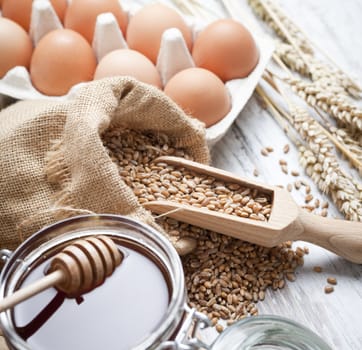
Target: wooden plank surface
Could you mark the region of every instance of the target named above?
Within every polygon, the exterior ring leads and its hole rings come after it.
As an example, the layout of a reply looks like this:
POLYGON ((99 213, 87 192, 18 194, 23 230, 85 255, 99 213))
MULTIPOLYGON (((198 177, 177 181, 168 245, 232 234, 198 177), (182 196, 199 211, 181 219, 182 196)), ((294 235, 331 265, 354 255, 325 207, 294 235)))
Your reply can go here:
MULTIPOLYGON (((297 278, 295 282, 288 282, 285 288, 276 292, 270 291, 264 301, 258 304, 260 314, 274 314, 288 317, 310 328, 322 337, 336 350, 362 350, 362 266, 350 263, 314 245, 297 242, 296 246, 309 246, 310 254, 305 256, 305 265, 297 270, 297 278), (336 277, 338 282, 333 293, 325 295, 324 290, 329 276, 336 277), (324 270, 318 274, 312 270, 317 264, 324 270)), ((320 193, 299 165, 297 152, 279 126, 268 113, 261 108, 254 96, 247 105, 227 134, 212 150, 213 165, 272 185, 286 185, 295 181, 295 177, 282 173, 278 162, 281 157, 287 160, 289 169, 298 170, 302 175, 296 178, 306 180, 311 185, 313 195, 323 200, 328 200, 328 197, 320 193), (267 157, 261 155, 260 150, 266 146, 271 146, 275 150, 267 157), (282 151, 283 146, 288 143, 292 148, 286 156, 282 151), (256 179, 252 174, 255 168, 260 174, 256 179)), ((341 1, 335 0, 331 1, 325 0, 316 1, 312 0, 297 1, 293 0, 279 1, 282 7, 298 25, 342 67, 351 75, 357 77, 362 81, 362 42, 360 38, 362 23, 358 15, 362 13, 362 2, 358 0, 341 1)), ((305 192, 293 189, 292 194, 297 203, 303 205, 305 192)), ((341 217, 331 202, 329 216, 341 217)))
MULTIPOLYGON (((258 303, 259 314, 274 314, 288 317, 308 327, 324 338, 335 350, 362 350, 362 265, 352 264, 314 245, 297 242, 296 246, 309 246, 310 254, 305 257, 305 265, 298 269, 296 282, 288 282, 282 290, 268 292, 265 301, 258 303), (325 295, 324 288, 328 276, 336 277, 338 282, 333 293, 325 295), (322 266, 323 272, 318 274, 312 270, 315 265, 322 266)), ((253 96, 225 137, 212 149, 212 161, 213 165, 243 176, 272 185, 284 185, 294 182, 296 178, 281 172, 278 162, 280 158, 287 159, 290 169, 298 170, 301 174, 297 179, 304 179, 311 185, 313 195, 323 201, 329 198, 320 193, 298 164, 298 155, 291 143, 273 119, 258 103, 257 99, 253 96), (266 157, 261 155, 260 150, 266 146, 272 146, 275 150, 266 157), (283 146, 288 143, 292 148, 286 156, 283 152, 283 146), (252 174, 256 168, 260 172, 257 178, 252 174)), ((358 0, 341 1, 337 0, 306 0, 302 1, 282 0, 282 7, 307 33, 320 46, 342 67, 362 82, 362 43, 361 39, 362 25, 360 18, 362 11, 362 1, 358 0)), ((302 205, 304 201, 304 192, 293 190, 292 195, 297 202, 302 205)), ((331 203, 328 215, 339 217, 341 216, 331 203)), ((2 338, 0 335, 0 349, 5 349, 2 338)))

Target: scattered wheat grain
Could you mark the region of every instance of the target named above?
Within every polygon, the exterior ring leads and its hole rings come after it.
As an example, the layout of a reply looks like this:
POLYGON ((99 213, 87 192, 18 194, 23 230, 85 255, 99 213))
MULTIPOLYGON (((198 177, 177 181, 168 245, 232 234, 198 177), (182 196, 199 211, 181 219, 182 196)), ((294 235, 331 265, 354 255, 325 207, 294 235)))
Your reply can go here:
POLYGON ((324 292, 327 294, 332 293, 334 291, 334 287, 332 286, 328 286, 330 285, 326 286, 325 285, 324 292))
POLYGON ((215 328, 218 333, 221 333, 224 329, 224 328, 221 324, 217 323, 219 324, 216 324, 215 328))
MULTIPOLYGON (((190 305, 209 316, 215 326, 220 319, 235 321, 250 315, 257 315, 258 311, 255 303, 259 300, 264 300, 266 289, 284 288, 284 280, 295 280, 294 271, 303 264, 303 257, 296 255, 289 241, 272 248, 263 247, 229 237, 172 219, 165 216, 157 219, 159 226, 169 234, 169 239, 173 242, 180 238, 195 239, 196 249, 182 258, 186 284, 190 305)), ((153 160, 161 155, 172 155, 191 159, 183 150, 175 148, 164 135, 144 134, 130 130, 106 131, 103 141, 113 160, 118 167, 120 176, 134 192, 140 203, 160 198, 158 194, 177 201, 198 205, 212 205, 222 210, 241 207, 241 211, 234 214, 249 218, 253 214, 267 219, 271 212, 271 198, 257 191, 234 184, 225 184, 215 179, 160 163, 154 163, 153 160)))
POLYGON ((328 211, 325 207, 323 210, 322 208, 321 215, 323 217, 327 217, 328 215, 328 211))
POLYGON ((294 186, 296 190, 299 190, 301 187, 301 181, 298 180, 294 182, 294 186))
POLYGON ((313 200, 313 195, 311 194, 307 194, 305 197, 305 202, 308 203, 312 200, 313 200))
POLYGON ((260 151, 263 156, 268 156, 269 153, 266 148, 262 148, 261 151, 260 151))
POLYGON ((328 283, 332 285, 336 285, 337 283, 337 282, 336 278, 332 277, 328 277, 327 280, 328 283))

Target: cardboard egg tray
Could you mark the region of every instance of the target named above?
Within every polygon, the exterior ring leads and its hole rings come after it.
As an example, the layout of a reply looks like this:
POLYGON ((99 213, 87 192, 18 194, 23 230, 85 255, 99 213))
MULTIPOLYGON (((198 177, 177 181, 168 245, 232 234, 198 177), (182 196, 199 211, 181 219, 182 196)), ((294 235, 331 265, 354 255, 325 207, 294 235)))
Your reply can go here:
MULTIPOLYGON (((246 78, 227 81, 226 85, 231 97, 232 107, 229 113, 220 121, 206 129, 206 137, 210 147, 222 138, 240 113, 251 96, 269 61, 274 48, 273 42, 269 38, 258 35, 251 31, 259 50, 260 56, 258 64, 251 74, 246 78)), ((170 28, 163 33, 160 49, 156 66, 160 74, 163 85, 174 75, 181 70, 196 66, 180 32, 177 28, 170 28)), ((18 66, 10 70, 0 81, 0 99, 10 97, 20 100, 27 99, 71 99, 83 83, 73 86, 65 96, 48 96, 40 93, 32 84, 28 70, 24 67, 18 66)), ((98 16, 92 46, 98 61, 110 51, 121 48, 127 48, 127 44, 115 18, 111 13, 105 13, 98 16)), ((30 35, 34 45, 49 31, 62 28, 62 25, 48 0, 36 0, 33 4, 33 8, 30 29, 30 35)), ((186 22, 192 27, 194 36, 207 24, 187 17, 186 22)), ((123 9, 127 12, 129 17, 142 6, 134 2, 128 6, 122 2, 123 9)))

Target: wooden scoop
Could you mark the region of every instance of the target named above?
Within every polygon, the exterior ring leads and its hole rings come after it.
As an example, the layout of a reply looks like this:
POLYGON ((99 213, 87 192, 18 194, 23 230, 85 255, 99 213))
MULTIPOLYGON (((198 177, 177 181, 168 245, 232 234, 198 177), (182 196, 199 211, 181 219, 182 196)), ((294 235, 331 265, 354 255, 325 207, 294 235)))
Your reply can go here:
POLYGON ((113 241, 109 237, 103 236, 89 237, 75 241, 70 245, 66 247, 52 259, 47 275, 41 279, 17 291, 0 301, 0 312, 4 311, 29 298, 34 295, 54 286, 68 296, 73 297, 83 294, 103 283, 106 277, 110 276, 118 265, 120 265, 123 257, 113 241))
POLYGON ((156 159, 154 163, 161 162, 178 167, 182 167, 200 174, 208 175, 227 183, 234 183, 257 190, 262 193, 269 194, 272 199, 272 210, 268 221, 260 221, 236 216, 193 206, 180 204, 172 201, 160 200, 143 203, 144 207, 158 214, 165 214, 171 218, 253 243, 268 247, 272 247, 289 240, 300 240, 307 241, 327 249, 348 260, 355 263, 362 263, 362 223, 342 220, 327 219, 304 211, 296 204, 288 192, 280 188, 257 183, 247 179, 238 177, 228 172, 178 157, 164 156, 156 159))

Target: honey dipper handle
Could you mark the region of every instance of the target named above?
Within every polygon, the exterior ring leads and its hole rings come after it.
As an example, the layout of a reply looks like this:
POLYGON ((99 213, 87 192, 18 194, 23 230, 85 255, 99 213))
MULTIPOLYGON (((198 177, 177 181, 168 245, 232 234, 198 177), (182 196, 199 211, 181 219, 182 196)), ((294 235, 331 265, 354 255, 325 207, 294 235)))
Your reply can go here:
POLYGON ((16 305, 45 290, 55 285, 60 282, 64 279, 64 273, 60 270, 56 270, 31 284, 14 292, 14 293, 6 297, 0 301, 0 312, 6 311, 7 309, 11 308, 16 305))
POLYGON ((310 242, 325 248, 350 261, 355 263, 362 264, 362 223, 343 220, 324 218, 301 210, 300 213, 299 218, 304 228, 304 232, 297 238, 299 239, 310 242))

